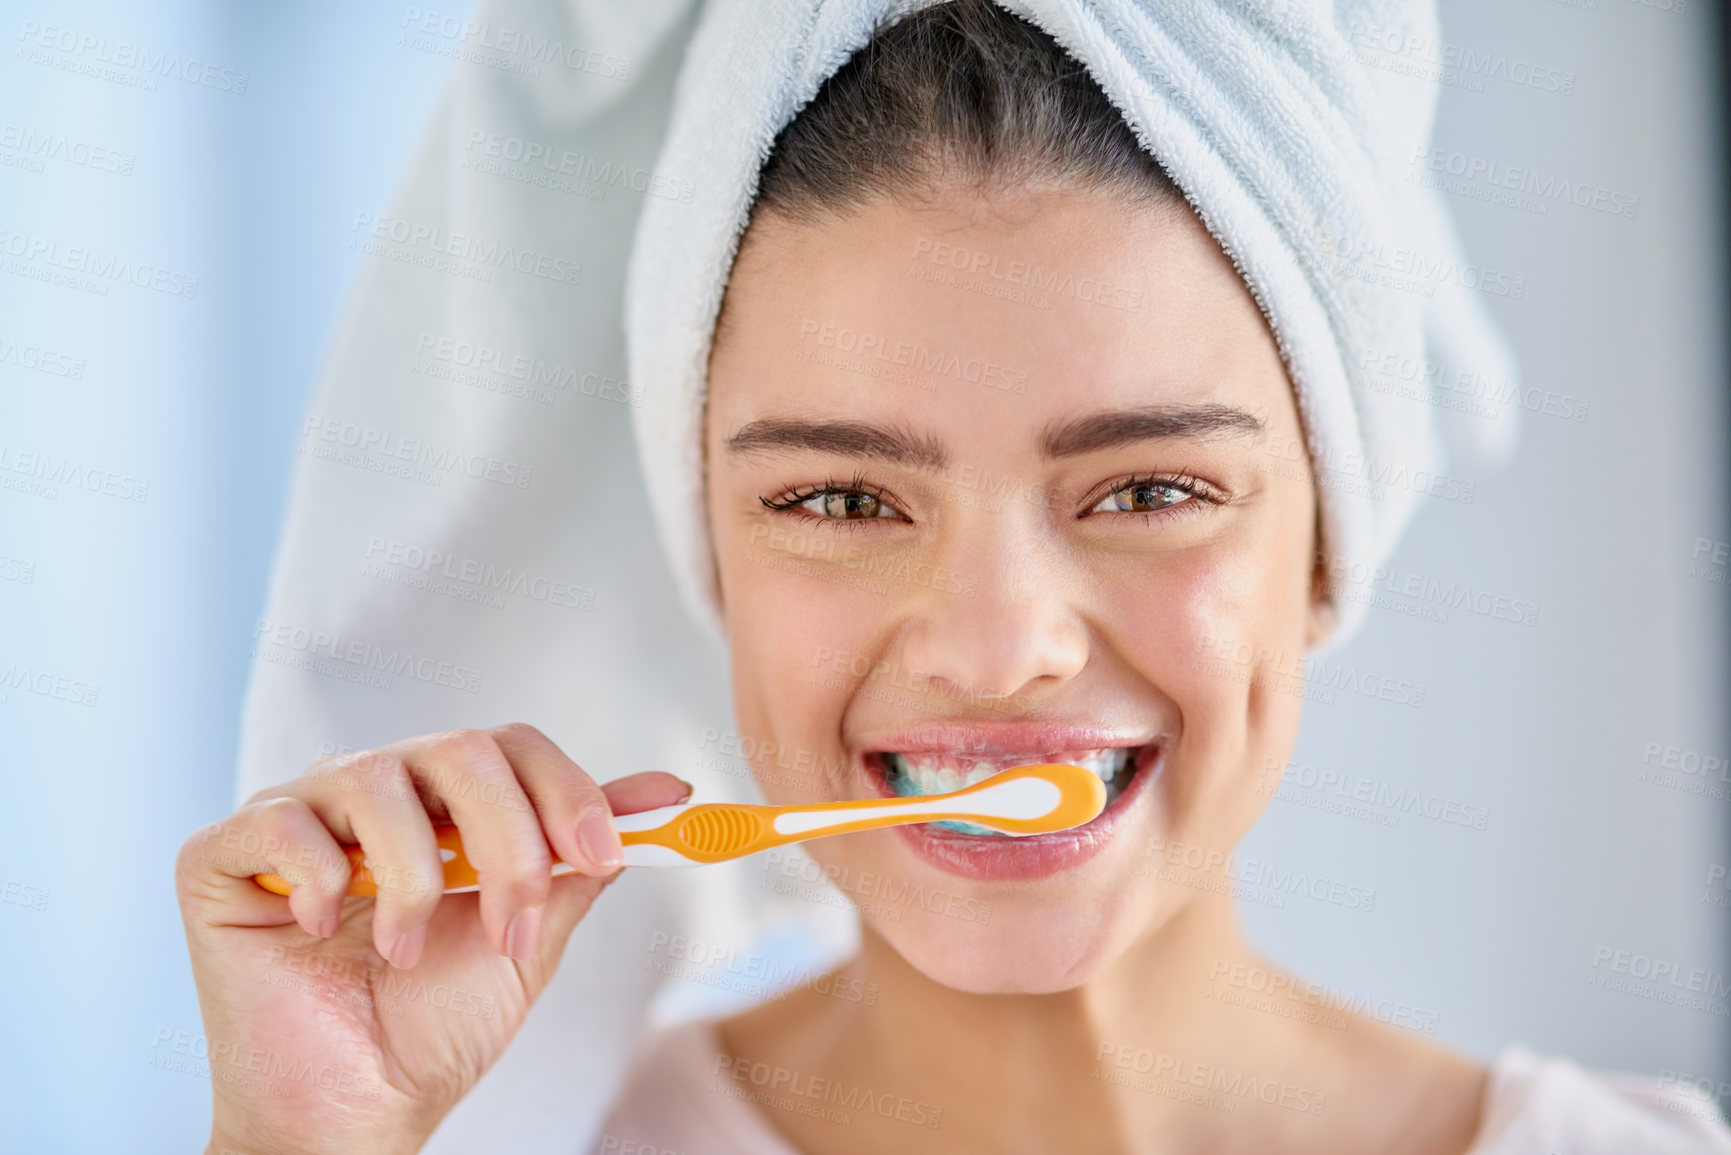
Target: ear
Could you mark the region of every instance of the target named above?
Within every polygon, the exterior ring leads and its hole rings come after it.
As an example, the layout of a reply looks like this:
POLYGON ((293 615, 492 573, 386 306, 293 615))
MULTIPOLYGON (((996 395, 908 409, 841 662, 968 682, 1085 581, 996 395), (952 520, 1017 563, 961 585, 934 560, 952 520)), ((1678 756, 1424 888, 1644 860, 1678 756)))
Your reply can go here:
POLYGON ((1335 606, 1327 597, 1325 584, 1319 586, 1314 581, 1307 616, 1305 644, 1307 649, 1317 647, 1333 633, 1337 622, 1335 606))
POLYGON ((1338 623, 1337 611, 1330 593, 1326 555, 1321 546, 1322 541, 1321 510, 1319 505, 1316 512, 1313 531, 1313 550, 1314 564, 1311 572, 1310 589, 1306 617, 1305 644, 1307 649, 1314 648, 1330 636, 1338 623))

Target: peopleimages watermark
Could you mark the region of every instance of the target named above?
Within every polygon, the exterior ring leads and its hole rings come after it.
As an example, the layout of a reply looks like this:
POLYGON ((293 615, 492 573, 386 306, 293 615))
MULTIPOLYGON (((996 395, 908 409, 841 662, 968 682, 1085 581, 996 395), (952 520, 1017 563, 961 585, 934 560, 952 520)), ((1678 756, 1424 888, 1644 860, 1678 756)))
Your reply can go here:
POLYGON ((598 1150, 603 1155, 687 1155, 679 1150, 664 1147, 652 1141, 621 1136, 608 1131, 602 1133, 598 1150))
POLYGON ((1723 863, 1711 863, 1708 867, 1705 887, 1701 899, 1701 903, 1722 908, 1731 908, 1731 875, 1723 863))
POLYGON ((944 1108, 920 1099, 886 1092, 769 1063, 717 1053, 709 1091, 797 1114, 847 1125, 855 1112, 933 1129, 940 1127, 944 1108))
POLYGON ((1082 303, 1129 312, 1139 312, 1143 293, 1087 275, 1079 277, 1067 271, 1046 268, 1032 261, 1007 258, 1002 255, 922 237, 916 241, 908 276, 1047 309, 1053 297, 1068 297, 1082 303))
POLYGON ((1332 445, 1314 458, 1302 438, 1270 433, 1264 440, 1264 452, 1275 464, 1261 464, 1261 472, 1298 481, 1314 480, 1317 486, 1381 501, 1392 491, 1402 490, 1471 505, 1477 492, 1475 481, 1392 458, 1379 457, 1356 450, 1344 450, 1332 445))
POLYGON ((14 338, 0 337, 0 365, 11 365, 52 376, 78 380, 84 378, 87 359, 30 342, 21 342, 14 338))
POLYGON ((106 36, 24 20, 17 38, 22 45, 14 55, 17 59, 153 92, 157 90, 161 79, 178 79, 192 85, 240 95, 247 91, 249 73, 173 52, 158 50, 126 40, 111 40, 106 36))
POLYGON ((974 897, 870 871, 856 872, 850 868, 831 864, 821 866, 797 846, 772 849, 761 856, 762 877, 756 889, 844 909, 857 909, 859 913, 889 921, 900 921, 904 911, 912 909, 980 925, 990 924, 993 906, 974 897))
MULTIPOLYGON (((939 685, 933 685, 933 672, 908 667, 896 660, 873 658, 865 654, 821 645, 814 649, 812 665, 817 670, 827 665, 831 677, 818 681, 807 679, 808 684, 817 684, 839 691, 857 691, 864 697, 866 689, 886 687, 910 691, 910 696, 933 695, 984 707, 996 706, 1024 710, 1032 705, 1027 694, 959 684, 954 679, 942 678, 939 685)), ((894 696, 884 700, 895 701, 894 696)))
POLYGON ((1294 761, 1283 762, 1270 755, 1265 759, 1255 793, 1300 806, 1389 827, 1398 827, 1403 816, 1420 817, 1443 824, 1478 830, 1488 829, 1489 808, 1412 787, 1392 785, 1386 781, 1294 761))
POLYGON ((1731 564, 1731 541, 1716 541, 1697 536, 1690 554, 1691 562, 1687 575, 1718 584, 1728 584, 1728 568, 1731 564))
POLYGON ((528 488, 534 471, 532 466, 359 423, 309 413, 303 424, 298 452, 309 452, 316 458, 433 485, 441 484, 445 475, 453 473, 521 489, 528 488))
POLYGON ((470 131, 465 147, 464 168, 558 191, 574 193, 597 200, 604 199, 607 187, 625 188, 646 195, 688 204, 694 199, 696 188, 692 182, 642 168, 605 160, 561 146, 548 145, 504 134, 477 129, 470 131))
POLYGON ((1678 961, 1601 945, 1594 949, 1588 985, 1720 1017, 1731 1017, 1731 1004, 1725 1001, 1731 994, 1731 984, 1723 973, 1701 967, 1688 967, 1678 961))
POLYGON ((1714 755, 1669 743, 1655 740, 1645 742, 1637 777, 1640 782, 1721 800, 1731 798, 1731 759, 1724 754, 1714 755))
POLYGON ((45 911, 50 897, 49 889, 37 885, 22 883, 14 879, 0 878, 0 903, 12 905, 36 911, 45 911))
POLYGON ((1092 1079, 1148 1093, 1163 1094, 1160 1088, 1148 1080, 1158 1080, 1185 1087, 1204 1088, 1218 1098, 1196 1101, 1234 1114, 1240 1102, 1248 1101, 1318 1116, 1325 1111, 1327 1096, 1321 1092, 1232 1070, 1218 1064, 1198 1062, 1130 1044, 1102 1041, 1097 1046, 1092 1079))
POLYGON ((78 168, 124 176, 132 175, 137 155, 79 138, 41 130, 11 122, 0 123, 0 166, 19 168, 38 173, 45 172, 46 161, 54 161, 78 168))
POLYGON ((97 703, 101 685, 77 676, 60 673, 14 661, 0 668, 0 704, 9 701, 12 691, 21 691, 81 706, 94 707, 97 703))
POLYGON ((43 283, 106 296, 112 284, 129 284, 142 289, 190 300, 198 298, 200 278, 162 265, 136 261, 96 247, 81 245, 63 245, 60 239, 0 229, 0 254, 5 257, 4 271, 43 283))
POLYGON ((210 1045, 203 1036, 159 1026, 152 1041, 153 1053, 147 1065, 256 1090, 272 1097, 288 1097, 296 1083, 355 1098, 377 1102, 382 1096, 384 1081, 353 1070, 285 1055, 270 1049, 224 1041, 210 1045))
MULTIPOLYGON (((1681 1106, 1685 1113, 1722 1126, 1725 1120, 1716 1104, 1731 1096, 1731 1082, 1716 1080, 1709 1076, 1699 1076, 1661 1067, 1659 1074, 1658 1084, 1661 1090, 1676 1088, 1697 1099, 1697 1103, 1681 1106)), ((1665 1109, 1676 1110, 1680 1107, 1667 1104, 1665 1109)))
POLYGON ((898 582, 960 596, 975 597, 978 591, 978 575, 965 574, 926 562, 913 561, 882 551, 874 551, 830 536, 822 537, 779 525, 756 524, 748 534, 748 544, 762 552, 832 565, 873 579, 898 582))
POLYGON ((448 273, 485 283, 492 281, 494 270, 508 269, 552 283, 574 286, 581 282, 582 264, 577 260, 459 232, 450 232, 443 227, 365 211, 357 213, 348 247, 372 255, 448 273))
POLYGON ((484 342, 435 334, 422 330, 416 338, 413 372, 491 392, 506 394, 548 405, 555 404, 557 391, 641 408, 645 395, 643 387, 630 387, 626 381, 591 370, 582 370, 520 352, 513 352, 484 342))
POLYGON ((810 792, 823 789, 825 784, 844 780, 851 771, 851 764, 845 756, 833 757, 804 748, 792 748, 786 744, 731 732, 723 732, 714 727, 705 727, 699 742, 699 750, 713 749, 721 756, 702 763, 708 768, 736 776, 751 777, 755 770, 777 784, 797 784, 800 789, 810 792), (741 760, 736 763, 723 762, 723 758, 741 760))
POLYGON ((1398 25, 1373 23, 1356 18, 1348 23, 1347 33, 1354 59, 1361 63, 1472 92, 1484 92, 1488 82, 1495 81, 1557 95, 1572 96, 1577 82, 1576 73, 1496 50, 1477 49, 1398 25))
POLYGON ((1027 391, 1028 370, 1016 369, 982 357, 957 354, 903 338, 869 332, 806 318, 800 322, 799 340, 803 348, 809 341, 818 348, 852 356, 848 357, 804 358, 870 376, 884 375, 887 366, 892 380, 903 380, 929 391, 937 387, 939 377, 1021 395, 1027 391), (892 373, 896 368, 908 370, 907 374, 892 373))
POLYGON ((1192 667, 1208 675, 1328 703, 1334 702, 1337 693, 1359 696, 1417 709, 1422 708, 1428 689, 1424 684, 1317 658, 1207 634, 1201 641, 1201 659, 1192 667))
POLYGON ((1230 1005, 1279 1014, 1268 1006, 1232 997, 1234 993, 1271 1000, 1274 1005, 1292 1004, 1371 1019, 1379 1023, 1419 1033, 1436 1035, 1440 1028, 1440 1012, 1400 1000, 1349 994, 1324 984, 1306 980, 1251 964, 1216 958, 1210 968, 1210 987, 1203 997, 1230 1005))
POLYGON ((1539 215, 1549 215, 1552 204, 1564 204, 1633 220, 1638 212, 1641 197, 1615 189, 1440 146, 1420 145, 1415 149, 1408 181, 1453 194, 1539 215))
POLYGON ((391 684, 385 674, 406 676, 431 685, 438 685, 478 693, 483 672, 467 665, 416 655, 413 651, 397 647, 387 647, 358 638, 261 618, 257 620, 253 633, 255 644, 252 656, 264 661, 284 664, 388 689, 391 684))
POLYGON ((399 26, 404 30, 399 42, 416 49, 539 78, 542 65, 551 65, 582 73, 622 81, 629 79, 632 63, 626 58, 533 32, 408 5, 399 26))
POLYGON ((363 575, 494 608, 503 608, 502 594, 518 595, 553 606, 589 611, 593 610, 597 593, 594 588, 476 559, 454 551, 436 549, 372 534, 368 540, 362 568, 363 575))
POLYGON ((1366 236, 1347 236, 1322 227, 1302 230, 1300 236, 1325 246, 1333 274, 1429 298, 1434 297, 1438 285, 1456 285, 1473 291, 1514 300, 1524 300, 1529 285, 1525 276, 1470 262, 1459 261, 1450 256, 1366 236))
POLYGON ((373 969, 360 961, 336 957, 314 951, 292 951, 280 946, 273 946, 268 953, 262 982, 277 989, 320 999, 326 1002, 365 1013, 370 1012, 400 1016, 404 1012, 400 1003, 387 1007, 378 1002, 371 992, 373 969))
POLYGON ((0 552, 0 581, 10 581, 25 585, 34 584, 38 563, 34 560, 0 552))
POLYGON ((143 504, 148 498, 149 481, 80 461, 70 457, 32 450, 23 450, 0 442, 0 488, 55 500, 61 486, 143 504))
POLYGON ((1444 624, 1448 623, 1451 610, 1464 610, 1480 617, 1528 627, 1536 626, 1540 608, 1536 602, 1458 580, 1445 581, 1391 565, 1370 566, 1361 560, 1319 552, 1316 559, 1343 600, 1444 624))
POLYGON ((1236 860, 1229 852, 1156 836, 1145 849, 1141 874, 1282 910, 1287 897, 1296 896, 1367 913, 1374 910, 1377 894, 1374 888, 1256 859, 1236 860))
POLYGON ((838 1000, 873 1007, 879 999, 878 983, 833 972, 816 972, 808 967, 766 954, 654 930, 651 936, 643 969, 658 975, 742 994, 761 1000, 783 1000, 795 990, 804 990, 838 1000))
POLYGON ((1367 389, 1490 420, 1496 419, 1511 404, 1528 413, 1583 423, 1591 410, 1591 400, 1554 390, 1523 387, 1506 378, 1499 381, 1485 373, 1407 354, 1368 349, 1360 353, 1356 382, 1367 389))

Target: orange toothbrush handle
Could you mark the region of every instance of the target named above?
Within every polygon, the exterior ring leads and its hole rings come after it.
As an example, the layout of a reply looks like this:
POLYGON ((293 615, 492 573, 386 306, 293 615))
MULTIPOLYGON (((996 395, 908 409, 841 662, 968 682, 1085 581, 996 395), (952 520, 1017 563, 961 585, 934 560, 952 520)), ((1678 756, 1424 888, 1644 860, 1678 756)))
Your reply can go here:
MULTIPOLYGON (((348 896, 375 897, 381 890, 406 890, 421 893, 430 887, 431 881, 411 872, 392 869, 386 871, 383 878, 377 878, 366 863, 364 850, 359 846, 343 846, 352 870, 348 896)), ((471 889, 478 885, 478 873, 466 857, 457 826, 450 824, 436 825, 434 831, 443 861, 442 891, 471 889)), ((276 894, 288 896, 292 886, 277 873, 265 873, 252 876, 258 885, 276 894)))

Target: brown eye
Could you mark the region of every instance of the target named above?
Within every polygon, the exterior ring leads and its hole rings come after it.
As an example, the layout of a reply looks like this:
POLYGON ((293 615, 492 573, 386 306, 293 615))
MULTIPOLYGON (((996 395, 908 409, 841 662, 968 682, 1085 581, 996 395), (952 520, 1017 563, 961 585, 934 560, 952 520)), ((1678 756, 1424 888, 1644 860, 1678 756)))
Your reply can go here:
POLYGON ((874 495, 856 491, 834 492, 819 495, 817 500, 822 503, 822 513, 826 516, 840 520, 874 518, 880 516, 881 504, 874 495))
POLYGON ((1159 482, 1138 482, 1120 489, 1108 495, 1090 512, 1122 511, 1127 512, 1156 512, 1189 499, 1191 495, 1183 487, 1159 482))

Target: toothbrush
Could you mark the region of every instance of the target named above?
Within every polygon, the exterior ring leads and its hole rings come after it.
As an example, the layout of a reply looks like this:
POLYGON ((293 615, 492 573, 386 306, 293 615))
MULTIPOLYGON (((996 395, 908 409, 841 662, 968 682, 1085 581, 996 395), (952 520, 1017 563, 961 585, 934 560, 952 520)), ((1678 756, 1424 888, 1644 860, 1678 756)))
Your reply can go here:
MULTIPOLYGON (((1055 832, 1088 823, 1105 808, 1105 784, 1085 768, 1062 763, 1015 767, 957 791, 941 794, 783 806, 724 803, 678 804, 613 818, 622 841, 624 866, 684 867, 710 864, 809 839, 920 822, 965 821, 1014 836, 1055 832)), ((457 893, 478 890, 478 874, 466 857, 455 825, 434 827, 444 864, 444 892, 457 893)), ((345 847, 352 869, 349 896, 375 896, 378 889, 360 846, 345 847)), ((274 872, 252 876, 263 889, 288 896, 292 887, 274 872)), ((568 873, 575 868, 555 858, 552 874, 568 873)))

